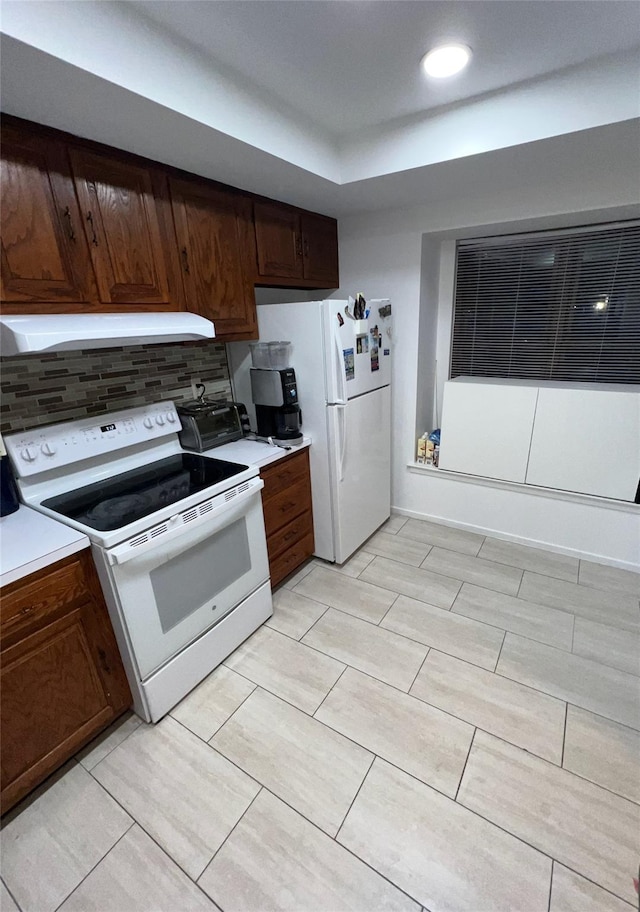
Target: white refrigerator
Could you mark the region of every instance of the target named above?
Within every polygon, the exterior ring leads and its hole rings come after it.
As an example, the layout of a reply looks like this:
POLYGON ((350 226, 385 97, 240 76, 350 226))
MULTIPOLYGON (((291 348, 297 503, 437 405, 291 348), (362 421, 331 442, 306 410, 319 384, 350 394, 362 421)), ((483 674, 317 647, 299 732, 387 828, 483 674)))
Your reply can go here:
MULTIPOLYGON (((316 556, 342 564, 390 516, 390 397, 392 334, 391 305, 388 300, 371 300, 366 305, 367 318, 356 320, 353 316, 353 305, 346 301, 324 301, 259 305, 257 309, 260 341, 287 340, 292 342, 291 365, 295 370, 303 422, 302 432, 312 439, 310 454, 316 556)), ((245 373, 249 361, 244 358, 245 373)), ((236 381, 236 397, 240 391, 236 381)))

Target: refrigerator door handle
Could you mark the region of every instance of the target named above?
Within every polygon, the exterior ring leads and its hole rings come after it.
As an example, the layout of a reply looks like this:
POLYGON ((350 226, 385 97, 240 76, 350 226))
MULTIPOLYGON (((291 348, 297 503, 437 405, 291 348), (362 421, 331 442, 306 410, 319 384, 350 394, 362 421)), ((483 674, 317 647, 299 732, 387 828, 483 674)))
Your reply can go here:
POLYGON ((346 403, 344 404, 336 404, 338 419, 339 447, 339 467, 340 483, 342 483, 344 479, 344 468, 346 453, 346 438, 345 417, 346 403))
POLYGON ((341 388, 341 398, 336 400, 336 404, 341 405, 346 405, 347 397, 345 371, 343 354, 340 341, 339 334, 334 331, 334 336, 336 351, 336 367, 339 377, 339 385, 341 388))

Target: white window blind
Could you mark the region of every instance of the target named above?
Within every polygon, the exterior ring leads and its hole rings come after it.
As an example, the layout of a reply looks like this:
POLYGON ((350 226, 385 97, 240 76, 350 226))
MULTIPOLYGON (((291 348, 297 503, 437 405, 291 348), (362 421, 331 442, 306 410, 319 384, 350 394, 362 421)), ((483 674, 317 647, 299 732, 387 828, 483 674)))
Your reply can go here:
POLYGON ((483 376, 488 377, 633 383, 640 383, 640 222, 458 242, 450 376, 483 376))

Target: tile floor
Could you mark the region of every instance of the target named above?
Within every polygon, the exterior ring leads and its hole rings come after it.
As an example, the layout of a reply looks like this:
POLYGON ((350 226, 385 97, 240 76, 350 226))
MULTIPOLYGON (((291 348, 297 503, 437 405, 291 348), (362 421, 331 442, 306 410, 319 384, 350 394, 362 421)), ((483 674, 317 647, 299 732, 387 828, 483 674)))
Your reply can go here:
POLYGON ((640 575, 395 515, 345 566, 335 567, 312 560, 274 594, 275 615, 157 726, 144 725, 132 714, 120 721, 7 816, 2 826, 2 912, 188 912, 192 910, 320 912, 395 910, 406 912, 625 912, 638 907, 633 885, 640 853, 640 575))

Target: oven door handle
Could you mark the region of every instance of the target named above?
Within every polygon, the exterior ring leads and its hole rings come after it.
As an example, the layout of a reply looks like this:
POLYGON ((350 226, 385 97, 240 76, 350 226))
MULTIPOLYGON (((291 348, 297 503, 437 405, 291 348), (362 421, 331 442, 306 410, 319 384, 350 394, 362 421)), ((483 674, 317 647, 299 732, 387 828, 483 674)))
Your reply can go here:
MULTIPOLYGON (((248 487, 241 493, 187 522, 180 522, 181 514, 177 514, 147 531, 146 539, 134 545, 144 533, 137 535, 106 552, 107 561, 111 566, 124 564, 133 559, 142 557, 152 551, 157 550, 199 528, 206 527, 206 535, 212 534, 246 512, 247 501, 256 495, 264 486, 262 479, 258 477, 252 479, 247 483, 248 487), (165 531, 160 531, 163 527, 167 527, 165 531)), ((186 514, 201 508, 202 504, 182 511, 186 514)), ((225 494, 215 496, 212 500, 224 499, 225 494)))

